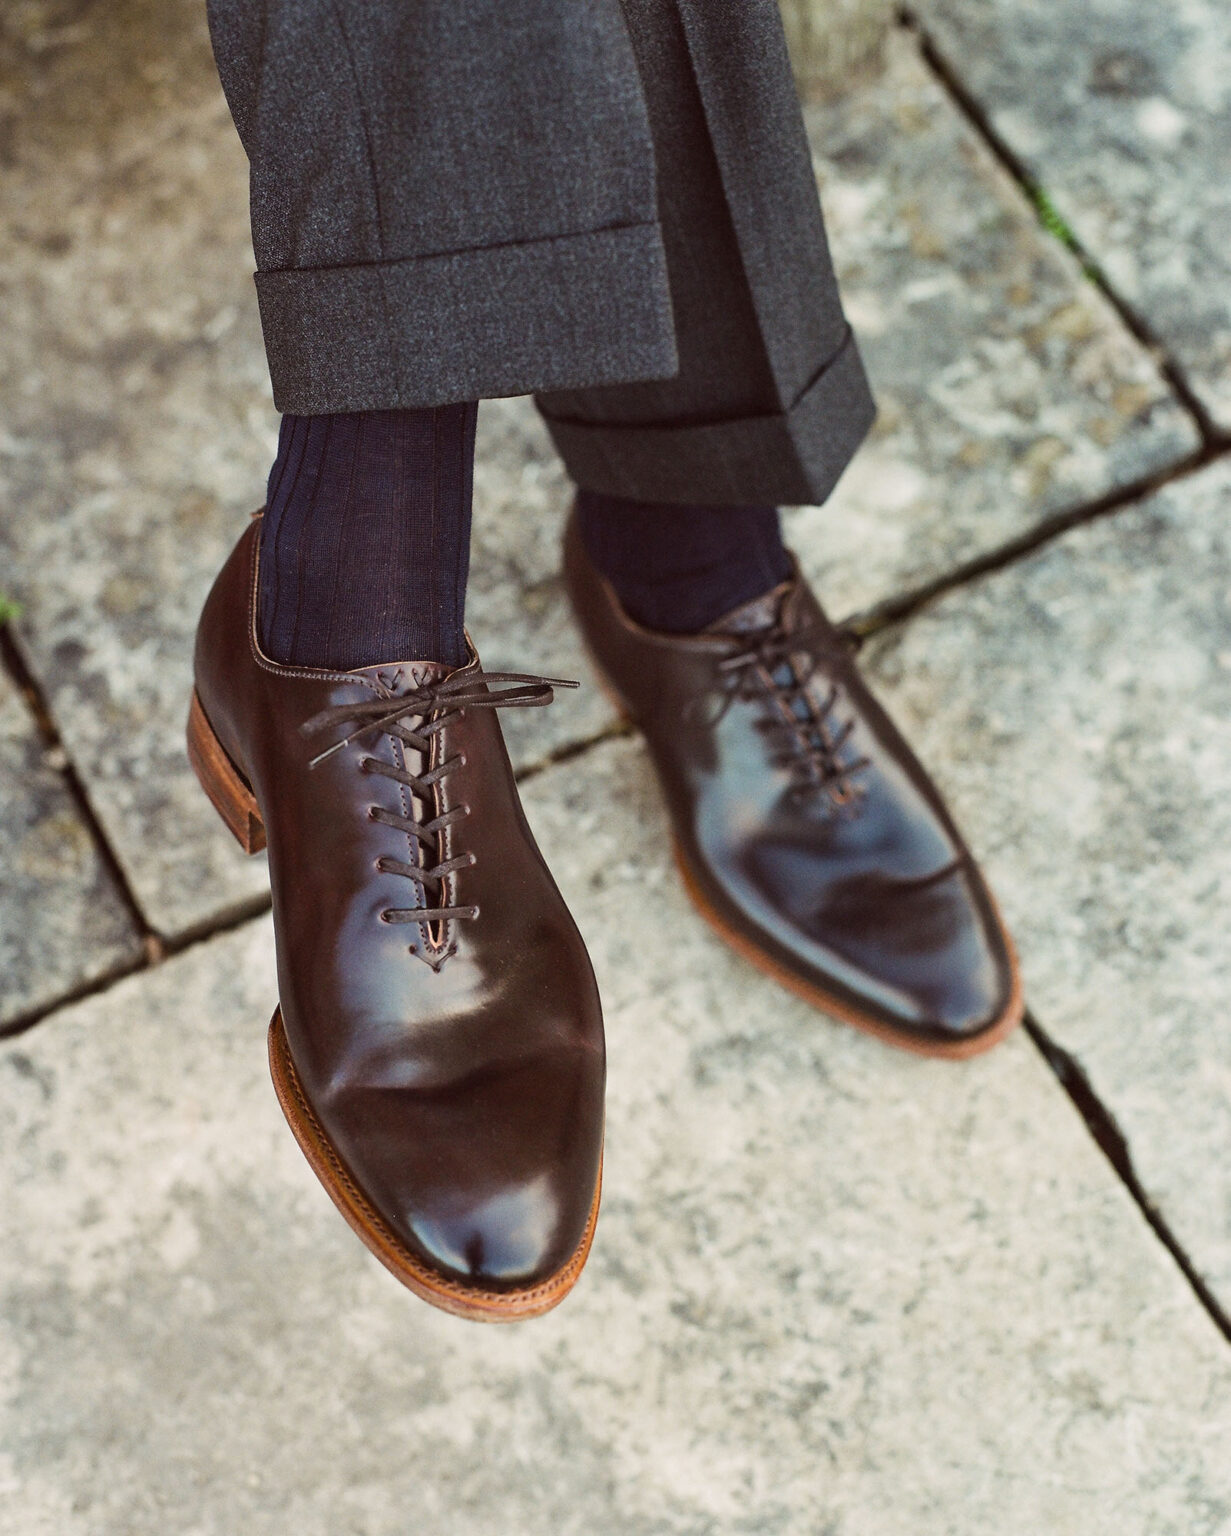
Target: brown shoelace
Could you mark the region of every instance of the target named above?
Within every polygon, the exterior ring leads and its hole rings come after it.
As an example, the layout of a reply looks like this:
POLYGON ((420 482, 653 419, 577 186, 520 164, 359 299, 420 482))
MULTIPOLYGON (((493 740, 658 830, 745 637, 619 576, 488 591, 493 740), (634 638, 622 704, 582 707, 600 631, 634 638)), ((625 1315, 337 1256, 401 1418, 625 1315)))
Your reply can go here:
MULTIPOLYGON (((526 674, 477 670, 451 674, 440 681, 397 696, 390 695, 336 705, 319 712, 300 727, 302 734, 315 735, 345 723, 356 727, 310 760, 311 769, 355 740, 371 733, 384 733, 428 757, 434 736, 466 709, 543 707, 553 702, 555 687, 578 687, 577 681, 526 674), (415 730, 406 723, 414 718, 424 722, 415 730), (488 687, 493 683, 505 685, 497 692, 488 687)), ((370 817, 407 835, 413 842, 419 858, 427 848, 437 859, 431 866, 381 856, 378 869, 407 878, 432 891, 437 900, 446 877, 477 862, 473 851, 439 860, 440 834, 455 821, 469 814, 468 806, 460 805, 426 820, 370 806, 370 817)), ((411 812, 434 796, 434 788, 465 759, 459 753, 420 775, 373 757, 360 758, 360 771, 384 776, 411 790, 411 812)), ((423 924, 478 917, 479 906, 434 906, 385 909, 380 915, 384 922, 423 924)))
POLYGON ((861 796, 860 786, 851 783, 853 776, 871 765, 863 756, 845 764, 840 757, 854 728, 854 717, 831 726, 831 718, 840 698, 840 685, 832 680, 824 698, 817 703, 808 689, 824 654, 843 648, 857 650, 861 640, 853 632, 815 623, 790 631, 779 617, 771 624, 744 637, 742 646, 716 665, 728 685, 714 724, 736 698, 748 700, 764 695, 766 678, 786 717, 776 713, 757 722, 760 729, 781 734, 785 746, 779 764, 791 768, 794 794, 801 797, 821 791, 837 806, 855 805, 861 796))

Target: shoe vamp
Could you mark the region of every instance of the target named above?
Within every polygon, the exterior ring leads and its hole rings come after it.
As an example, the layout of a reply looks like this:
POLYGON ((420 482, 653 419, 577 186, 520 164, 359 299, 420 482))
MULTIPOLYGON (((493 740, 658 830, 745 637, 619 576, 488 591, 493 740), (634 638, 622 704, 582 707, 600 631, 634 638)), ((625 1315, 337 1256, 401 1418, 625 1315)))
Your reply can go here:
POLYGON ((508 912, 506 922, 496 902, 484 903, 481 931, 476 935, 464 921, 449 924, 445 935, 453 954, 437 971, 409 950, 407 940, 420 926, 380 923, 381 892, 366 893, 341 918, 329 941, 307 955, 281 988, 289 1040, 302 1076, 326 1113, 334 1098, 360 1088, 433 1091, 467 1079, 478 1071, 516 1070, 524 1060, 579 1053, 602 1058, 602 1042, 590 972, 578 964, 570 932, 554 923, 508 912))
POLYGON ((866 992, 870 977, 887 1005, 914 1014, 934 989, 940 998, 958 973, 980 978, 993 965, 975 871, 904 772, 892 761, 878 763, 858 776, 862 797, 848 806, 834 806, 819 793, 800 800, 781 789, 769 805, 720 799, 703 809, 697 837, 718 888, 748 922, 810 966, 820 968, 855 991, 866 992))
POLYGON ((795 793, 789 772, 782 770, 745 775, 738 785, 718 775, 705 787, 696 804, 695 840, 704 859, 716 870, 737 881, 741 869, 756 872, 757 885, 771 890, 779 881, 784 891, 821 893, 856 878, 881 882, 886 888, 931 879, 961 858, 961 849, 898 761, 881 756, 851 776, 854 798, 848 803, 836 803, 824 789, 795 793))

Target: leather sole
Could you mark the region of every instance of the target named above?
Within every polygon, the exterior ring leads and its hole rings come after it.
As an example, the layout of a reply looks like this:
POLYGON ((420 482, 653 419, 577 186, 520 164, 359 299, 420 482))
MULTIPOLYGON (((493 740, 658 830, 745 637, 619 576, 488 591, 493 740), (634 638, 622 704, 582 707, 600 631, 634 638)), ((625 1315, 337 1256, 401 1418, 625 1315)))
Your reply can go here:
POLYGON ((952 1042, 930 1041, 911 1036, 905 1028, 897 1028, 855 1008, 785 968, 754 941, 732 926, 709 902, 689 868, 678 842, 673 842, 673 851, 683 884, 692 903, 721 938, 739 954, 793 993, 830 1015, 895 1047, 926 1057, 962 1060, 976 1056, 994 1047, 1021 1022, 1024 1009, 1021 980, 1014 946, 997 913, 997 920, 1009 960, 1012 983, 1009 1000, 1001 1014, 978 1034, 952 1042))
MULTIPOLYGON (((585 1231, 568 1262, 549 1279, 531 1287, 495 1290, 466 1285, 439 1274, 406 1247, 364 1194, 318 1120, 299 1081, 287 1043, 279 1007, 271 1019, 268 1040, 270 1070, 277 1098, 292 1132, 313 1171, 357 1236, 399 1281, 425 1301, 456 1316, 478 1321, 509 1322, 540 1316, 558 1305, 574 1286, 586 1262, 593 1241, 601 1195, 602 1158, 585 1231)), ((249 784, 216 737, 194 689, 189 716, 187 738, 189 760, 208 799, 246 853, 255 854, 266 846, 264 825, 249 784)))

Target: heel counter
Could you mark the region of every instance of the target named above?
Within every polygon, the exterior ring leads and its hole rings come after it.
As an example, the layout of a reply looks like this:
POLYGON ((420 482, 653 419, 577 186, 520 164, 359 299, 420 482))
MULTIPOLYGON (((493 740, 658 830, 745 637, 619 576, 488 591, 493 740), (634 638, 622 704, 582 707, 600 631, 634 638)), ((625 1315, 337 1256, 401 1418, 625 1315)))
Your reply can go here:
POLYGON ((196 694, 224 750, 237 762, 235 718, 241 695, 243 674, 252 664, 250 629, 253 621, 252 588, 255 571, 255 552, 261 521, 258 513, 244 531, 218 573, 203 606, 195 637, 193 670, 196 694))

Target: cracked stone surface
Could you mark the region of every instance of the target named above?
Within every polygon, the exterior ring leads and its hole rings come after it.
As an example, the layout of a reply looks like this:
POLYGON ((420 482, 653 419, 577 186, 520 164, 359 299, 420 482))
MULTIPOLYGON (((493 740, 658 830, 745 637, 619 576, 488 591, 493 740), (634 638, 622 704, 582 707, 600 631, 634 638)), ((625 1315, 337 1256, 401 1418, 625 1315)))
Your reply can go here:
POLYGON ((1231 591, 1231 464, 1223 461, 1140 505, 1073 532, 1029 559, 953 594, 869 649, 870 664, 900 722, 943 784, 986 862, 1021 949, 1028 1003, 1052 1038, 1077 1058, 1126 1137, 1137 1175, 1224 1310, 1231 1313, 1231 1175, 1224 1152, 1231 1143, 1231 1046, 1225 1024, 1231 988, 1231 591))
POLYGON ((1222 1342, 1023 1034, 967 1066, 909 1058, 814 1013, 722 948, 688 906, 667 863, 660 808, 639 743, 622 740, 543 773, 528 786, 527 810, 593 950, 607 1009, 611 1061, 605 1206, 590 1267, 576 1292, 545 1320, 493 1329, 449 1319, 408 1295, 360 1247, 313 1179, 281 1121, 266 1073, 263 1036, 275 986, 266 920, 198 947, 0 1048, 0 1148, 8 1186, 0 1211, 0 1531, 5 1536, 249 1535, 402 1536, 409 1524, 446 1536, 553 1531, 648 1536, 755 1533, 903 1536, 1210 1536, 1231 1530, 1231 1365, 1222 1342))
POLYGON ((180 0, 126 0, 118 7, 66 3, 6 11, 0 58, 8 159, 0 268, 6 322, 0 352, 0 389, 7 403, 0 455, 0 558, 25 609, 18 632, 151 925, 174 934, 263 892, 263 861, 245 862, 194 783, 184 750, 192 633, 208 584, 260 494, 271 451, 273 421, 252 293, 244 161, 212 71, 201 6, 180 0))
POLYGON ((881 411, 874 433, 826 506, 791 513, 788 528, 826 602, 844 613, 916 587, 1028 530, 1048 514, 1089 500, 1185 456, 1198 438, 1145 354, 1058 242, 1043 234, 1019 188, 1001 171, 926 69, 908 36, 891 38, 889 65, 882 77, 845 97, 808 106, 806 118, 845 306, 858 337, 881 411))
POLYGON ((959 77, 1105 273, 1114 291, 1145 319, 1223 430, 1231 429, 1231 179, 1231 12, 1222 0, 1176 0, 1160 7, 1147 0, 1087 0, 1080 5, 1055 4, 1050 0, 921 0, 916 7, 959 77))
POLYGON ((141 950, 135 926, 61 775, 38 736, 34 721, 9 678, 0 670, 0 847, 3 851, 3 894, 0 900, 0 1028, 136 957, 141 950))
MULTIPOLYGON (((0 439, 0 558, 25 609, 19 634, 147 918, 159 932, 179 936, 261 897, 267 884, 262 862, 241 857, 194 783, 182 746, 194 621, 212 576, 260 495, 275 436, 252 287, 244 161, 215 80, 199 0, 123 0, 109 6, 30 0, 0 20, 0 116, 7 169, 0 275, 6 321, 0 352, 6 420, 0 439)), ((1147 362, 1035 228, 899 40, 889 76, 843 109, 811 109, 839 261, 882 399, 882 426, 829 507, 791 513, 791 534, 838 614, 888 595, 1022 529, 1047 510, 1184 454, 1193 439, 1147 362)), ((591 679, 563 606, 556 551, 569 488, 530 404, 522 399, 483 407, 469 619, 487 665, 591 679)), ((507 721, 514 759, 526 765, 611 726, 613 714, 590 687, 507 721)))

